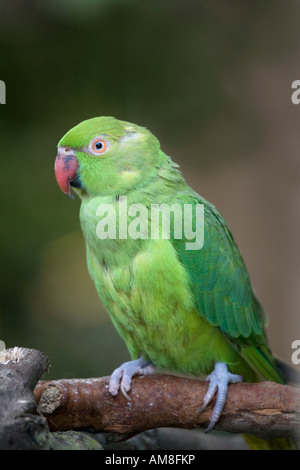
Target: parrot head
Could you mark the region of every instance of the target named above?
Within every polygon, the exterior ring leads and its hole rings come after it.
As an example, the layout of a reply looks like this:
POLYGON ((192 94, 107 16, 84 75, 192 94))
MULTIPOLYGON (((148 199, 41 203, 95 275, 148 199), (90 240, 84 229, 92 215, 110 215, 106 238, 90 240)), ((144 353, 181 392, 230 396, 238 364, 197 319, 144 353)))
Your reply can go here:
POLYGON ((55 163, 55 173, 58 184, 64 193, 72 197, 71 186, 77 188, 77 192, 80 197, 102 195, 123 195, 130 190, 139 186, 155 176, 164 158, 160 148, 159 142, 147 129, 131 123, 118 120, 112 117, 96 117, 82 122, 70 130, 58 143, 58 152, 55 163))

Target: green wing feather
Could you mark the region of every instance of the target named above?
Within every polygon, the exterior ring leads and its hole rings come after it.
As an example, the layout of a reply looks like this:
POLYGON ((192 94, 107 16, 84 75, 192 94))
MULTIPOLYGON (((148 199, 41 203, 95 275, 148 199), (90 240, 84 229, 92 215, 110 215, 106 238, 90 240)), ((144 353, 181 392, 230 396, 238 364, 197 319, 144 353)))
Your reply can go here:
POLYGON ((266 316, 261 305, 253 292, 248 273, 241 255, 225 221, 213 205, 200 196, 196 195, 184 194, 177 197, 177 203, 182 204, 204 204, 204 244, 201 250, 187 250, 185 246, 186 240, 173 238, 172 242, 182 263, 188 272, 196 306, 196 311, 201 315, 212 325, 218 327, 232 345, 240 354, 261 379, 284 383, 269 349, 264 329, 266 322, 266 316))

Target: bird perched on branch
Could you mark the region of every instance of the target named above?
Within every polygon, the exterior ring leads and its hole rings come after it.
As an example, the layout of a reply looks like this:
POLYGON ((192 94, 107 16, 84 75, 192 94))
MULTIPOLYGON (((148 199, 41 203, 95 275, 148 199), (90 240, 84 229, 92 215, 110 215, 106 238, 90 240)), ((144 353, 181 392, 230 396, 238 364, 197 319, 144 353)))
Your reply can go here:
MULTIPOLYGON (((203 410, 216 394, 216 401, 207 431, 211 430, 219 419, 226 400, 228 384, 244 380, 249 382, 268 380, 284 383, 268 345, 264 329, 266 318, 262 307, 253 291, 244 262, 226 223, 216 208, 187 185, 176 164, 161 150, 159 142, 146 128, 110 117, 97 117, 82 122, 68 132, 59 142, 55 168, 56 179, 62 191, 71 196, 71 186, 81 200, 80 220, 86 243, 88 269, 99 295, 117 330, 127 345, 132 360, 121 365, 111 375, 109 390, 114 396, 121 390, 126 397, 131 388, 131 380, 134 375, 151 374, 158 367, 199 376, 206 373, 209 384, 202 408, 203 410), (168 228, 156 210, 169 208, 170 222, 168 228), (198 229, 202 225, 204 230, 202 237, 198 229)), ((292 441, 285 439, 266 441, 246 435, 247 442, 253 449, 294 449, 292 441)))

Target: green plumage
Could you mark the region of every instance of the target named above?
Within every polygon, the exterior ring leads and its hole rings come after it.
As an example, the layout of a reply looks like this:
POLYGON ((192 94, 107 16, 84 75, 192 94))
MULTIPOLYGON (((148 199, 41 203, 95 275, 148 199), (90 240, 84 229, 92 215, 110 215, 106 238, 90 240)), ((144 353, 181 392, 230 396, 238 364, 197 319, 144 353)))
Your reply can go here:
MULTIPOLYGON (((73 149, 78 160, 81 188, 73 189, 82 200, 80 218, 82 228, 86 242, 88 269, 101 299, 119 333, 126 343, 132 358, 136 359, 141 355, 159 367, 196 375, 211 373, 216 362, 226 363, 230 372, 242 375, 246 381, 269 380, 284 383, 269 350, 265 333, 265 314, 252 289, 248 274, 242 258, 225 221, 215 208, 186 184, 177 166, 162 151, 156 138, 144 128, 109 117, 101 117, 85 121, 69 131, 58 144, 73 149), (99 239, 96 234, 99 219, 97 208, 103 204, 110 204, 118 212, 120 205, 120 196, 127 196, 127 205, 142 204, 150 209, 151 204, 178 204, 183 208, 185 204, 204 204, 204 244, 201 250, 186 250, 186 239, 175 239, 172 230, 170 239, 99 239), (93 155, 87 150, 90 142, 96 136, 103 136, 109 143, 108 150, 102 155, 93 155)), ((163 228, 159 225, 160 235, 163 228)))

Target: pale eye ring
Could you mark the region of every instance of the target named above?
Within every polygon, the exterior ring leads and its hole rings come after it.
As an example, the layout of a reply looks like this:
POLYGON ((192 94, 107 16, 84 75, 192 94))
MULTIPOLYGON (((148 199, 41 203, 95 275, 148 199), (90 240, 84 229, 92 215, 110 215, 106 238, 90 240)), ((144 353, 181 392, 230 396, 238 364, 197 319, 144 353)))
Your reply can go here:
POLYGON ((89 145, 89 151, 94 154, 97 155, 99 155, 105 153, 108 149, 109 146, 107 140, 102 137, 97 137, 93 138, 89 145))

